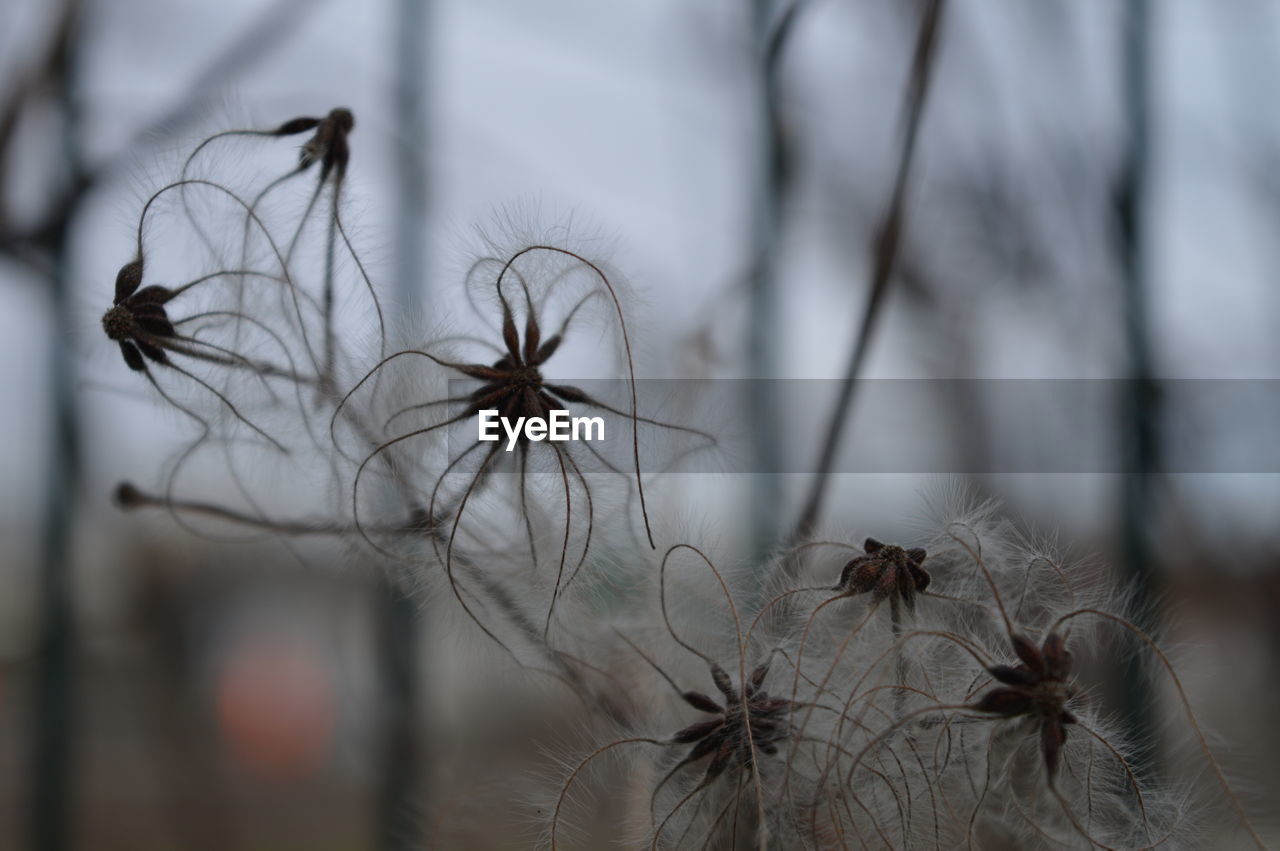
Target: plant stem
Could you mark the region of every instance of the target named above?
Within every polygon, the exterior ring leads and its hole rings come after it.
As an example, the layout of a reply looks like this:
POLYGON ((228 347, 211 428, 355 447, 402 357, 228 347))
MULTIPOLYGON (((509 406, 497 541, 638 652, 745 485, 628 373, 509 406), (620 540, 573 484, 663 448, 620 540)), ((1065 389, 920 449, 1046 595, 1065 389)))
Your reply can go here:
POLYGON ((773 21, 774 0, 754 0, 755 46, 760 57, 757 108, 757 145, 753 168, 754 195, 751 240, 756 255, 749 282, 748 370, 749 374, 747 406, 750 411, 752 458, 755 471, 750 494, 750 524, 752 553, 759 559, 776 543, 778 507, 781 501, 778 465, 781 442, 777 411, 769 385, 778 375, 778 336, 777 251, 789 185, 784 134, 779 99, 778 73, 781 47, 795 7, 790 8, 777 28, 773 21))
POLYGON ((791 544, 796 543, 812 535, 821 517, 827 489, 842 435, 852 406, 857 379, 862 370, 872 334, 876 326, 892 276, 904 220, 906 192, 913 163, 919 127, 929 87, 936 54, 937 34, 943 4, 942 0, 928 0, 919 26, 909 81, 904 100, 903 138, 890 199, 875 233, 872 254, 873 268, 860 328, 854 342, 818 460, 815 479, 791 537, 791 544))

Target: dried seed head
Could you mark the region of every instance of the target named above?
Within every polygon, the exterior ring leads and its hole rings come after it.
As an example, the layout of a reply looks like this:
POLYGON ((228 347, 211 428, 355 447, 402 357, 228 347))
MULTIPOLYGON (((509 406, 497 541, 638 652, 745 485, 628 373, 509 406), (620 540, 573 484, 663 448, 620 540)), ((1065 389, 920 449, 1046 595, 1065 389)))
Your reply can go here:
POLYGON ((513 370, 510 380, 510 383, 518 387, 525 388, 542 389, 543 379, 541 373, 536 367, 525 367, 525 368, 513 370))
POLYGON ((345 132, 350 132, 354 127, 354 117, 352 112, 346 108, 334 108, 329 114, 329 119, 333 121, 337 126, 345 132))
POLYGON ((726 705, 722 706, 706 695, 698 692, 686 692, 681 695, 686 703, 700 711, 718 716, 714 720, 695 723, 676 732, 669 740, 674 744, 694 744, 681 764, 690 764, 711 755, 703 779, 704 783, 714 780, 728 769, 737 769, 751 774, 754 764, 751 747, 766 755, 775 755, 790 729, 787 717, 794 705, 789 699, 772 697, 761 689, 767 667, 762 665, 755 670, 747 686, 745 708, 740 693, 718 665, 713 665, 711 669, 716 686, 726 696, 726 705))
POLYGON ((120 507, 125 509, 134 508, 139 506, 145 504, 145 499, 140 491, 131 482, 122 482, 116 487, 114 495, 115 501, 120 507))
POLYGON ((926 551, 919 548, 906 549, 897 545, 883 543, 873 538, 868 538, 864 544, 865 555, 851 560, 844 567, 839 581, 833 590, 850 596, 870 592, 879 600, 892 597, 899 599, 910 609, 914 607, 915 595, 929 587, 930 577, 923 567, 926 551))
POLYGON ((130 327, 132 318, 132 314, 126 306, 116 305, 106 311, 102 318, 102 326, 108 338, 114 341, 127 340, 131 335, 130 327))
POLYGON ((1065 725, 1076 723, 1076 718, 1066 707, 1075 692, 1069 682, 1071 658, 1060 635, 1052 632, 1040 648, 1023 635, 1010 635, 1011 645, 1022 663, 1016 666, 992 666, 987 670, 1001 685, 990 689, 973 707, 976 711, 991 713, 1006 718, 1033 716, 1039 721, 1043 756, 1049 777, 1055 778, 1062 747, 1066 738, 1065 725))
MULTIPOLYGON (((349 161, 350 154, 347 138, 354 126, 354 117, 351 111, 345 108, 334 108, 326 117, 315 122, 315 134, 301 147, 299 163, 300 170, 308 168, 316 161, 322 162, 322 181, 336 167, 340 183, 349 161)), ((299 129, 310 129, 302 124, 296 124, 299 129)))

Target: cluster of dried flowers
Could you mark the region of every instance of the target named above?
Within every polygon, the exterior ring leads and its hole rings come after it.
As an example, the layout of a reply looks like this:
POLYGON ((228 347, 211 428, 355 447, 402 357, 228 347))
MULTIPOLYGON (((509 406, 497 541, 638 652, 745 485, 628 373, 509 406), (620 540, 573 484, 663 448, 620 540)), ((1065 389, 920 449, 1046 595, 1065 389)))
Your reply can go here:
POLYGON ((694 545, 659 541, 639 459, 646 429, 712 440, 709 435, 649 416, 637 402, 626 294, 616 275, 581 251, 546 240, 493 250, 470 266, 458 299, 474 320, 444 334, 392 347, 377 289, 354 250, 341 214, 354 120, 350 111, 337 108, 324 117, 293 119, 274 129, 221 132, 194 148, 177 180, 150 195, 139 218, 136 254, 121 270, 103 328, 133 370, 197 426, 154 494, 123 484, 117 496, 125 507, 161 507, 198 532, 229 524, 292 541, 307 535, 332 535, 437 594, 462 634, 494 651, 487 664, 532 675, 509 684, 550 683, 577 702, 588 743, 524 796, 538 815, 537 839, 556 848, 578 845, 606 792, 614 838, 642 848, 1170 847, 1193 842, 1204 790, 1162 787, 1091 696, 1088 668, 1121 638, 1134 638, 1179 698, 1182 719, 1242 833, 1262 845, 1222 774, 1164 651, 1128 619, 1104 576, 1024 539, 988 505, 953 509, 918 546, 814 540, 782 552, 771 561, 730 572, 694 545), (537 416, 560 407, 602 416, 628 437, 626 458, 610 458, 589 444, 521 443, 513 454, 478 440, 474 419, 486 407, 508 416, 537 416), (557 356, 581 335, 607 341, 623 396, 610 400, 556 376, 557 356), (213 501, 192 497, 201 461, 211 461, 232 487, 213 501), (236 151, 234 178, 218 167, 224 147, 236 151), (164 264, 163 245, 186 246, 164 264), (591 322, 605 334, 579 335, 591 322))

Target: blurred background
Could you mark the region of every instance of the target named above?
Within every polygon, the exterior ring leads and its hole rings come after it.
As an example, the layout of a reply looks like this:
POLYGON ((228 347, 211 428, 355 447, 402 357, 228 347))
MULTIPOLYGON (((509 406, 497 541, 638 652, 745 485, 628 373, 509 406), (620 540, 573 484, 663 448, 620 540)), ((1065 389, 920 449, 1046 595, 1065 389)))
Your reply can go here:
MULTIPOLYGON (((370 266, 401 322, 455 308, 468 229, 515 203, 544 228, 572 219, 606 238, 640 296, 638 372, 648 377, 826 379, 812 409, 793 410, 759 397, 746 412, 754 468, 778 475, 708 477, 684 497, 730 558, 753 559, 805 521, 832 534, 906 538, 940 476, 1004 501, 1012 516, 1112 565, 1180 655, 1191 697, 1258 804, 1280 796, 1280 523, 1277 405, 1280 352, 1280 114, 1271 106, 1280 65, 1280 7, 1268 0, 1080 0, 1030 4, 1007 0, 749 0, 594 2, 587 0, 224 0, 0 0, 0 832, 0 849, 493 847, 496 838, 433 835, 431 796, 454 781, 436 759, 460 722, 449 693, 466 671, 445 673, 424 612, 338 546, 301 564, 266 546, 224 545, 190 536, 166 518, 123 515, 110 501, 117 481, 150 478, 190 429, 125 369, 98 325, 148 189, 173 178, 175 156, 210 133, 349 106, 357 116, 346 196, 370 266), (964 379, 939 383, 928 433, 951 449, 939 469, 861 473, 838 462, 839 451, 864 439, 856 391, 819 501, 814 499, 821 450, 849 363, 858 378, 964 379), (1089 410, 1090 429, 1005 409, 991 379, 1034 379, 1053 399, 1060 378, 1117 381, 1116 405, 1089 410), (1055 464, 1084 440, 1093 463, 1055 464)), ((506 754, 532 744, 501 718, 488 733, 509 737, 506 754)), ((1117 707, 1141 702, 1118 688, 1117 707)))

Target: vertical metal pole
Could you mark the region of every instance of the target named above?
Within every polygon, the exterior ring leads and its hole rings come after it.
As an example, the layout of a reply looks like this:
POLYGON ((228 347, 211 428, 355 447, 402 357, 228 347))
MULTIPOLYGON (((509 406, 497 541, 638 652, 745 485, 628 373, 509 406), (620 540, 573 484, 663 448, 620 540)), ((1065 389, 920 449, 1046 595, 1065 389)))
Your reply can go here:
MULTIPOLYGON (((51 405, 42 547, 42 566, 39 603, 41 615, 34 723, 36 727, 31 770, 33 780, 29 845, 39 851, 62 851, 71 845, 74 646, 71 569, 72 544, 81 473, 80 438, 74 390, 75 380, 68 335, 72 326, 71 292, 73 276, 71 212, 62 217, 50 243, 54 265, 49 285, 50 305, 48 383, 51 405)), ((78 140, 80 130, 77 78, 79 2, 66 2, 57 76, 59 103, 63 118, 62 143, 65 171, 69 181, 79 181, 83 172, 78 140)))
MULTIPOLYGON (((1119 249, 1123 271, 1123 299, 1129 375, 1123 415, 1127 469, 1122 477, 1124 566, 1129 580, 1136 592, 1134 620, 1150 634, 1156 615, 1151 605, 1154 555, 1150 528, 1153 520, 1152 491, 1159 455, 1153 367, 1150 342, 1148 269, 1145 255, 1147 218, 1145 214, 1150 158, 1149 123, 1150 6, 1147 0, 1127 0, 1123 52, 1123 99, 1129 134, 1116 194, 1119 249)), ((1143 750, 1153 744, 1151 697, 1140 650, 1136 645, 1123 674, 1123 709, 1137 746, 1143 750)))
POLYGON ((71 581, 71 552, 80 475, 79 432, 73 392, 74 376, 64 329, 71 327, 69 312, 71 269, 69 254, 69 228, 64 224, 57 238, 54 275, 51 281, 51 328, 48 360, 52 423, 49 431, 45 506, 43 523, 41 584, 39 588, 41 616, 34 721, 36 727, 31 770, 33 776, 30 846, 39 851, 61 851, 70 845, 74 629, 71 581))
POLYGON ((379 764, 376 809, 376 847, 382 851, 406 851, 422 847, 419 840, 422 787, 419 754, 419 741, 415 733, 417 721, 417 694, 416 611, 412 603, 389 577, 378 581, 374 599, 378 657, 386 705, 385 728, 380 731, 378 759, 379 764))
MULTIPOLYGON (((420 742, 415 732, 420 721, 416 607, 390 576, 380 580, 375 603, 379 656, 388 711, 381 741, 376 847, 385 851, 404 851, 420 847, 418 819, 424 796, 420 742)), ((425 73, 423 44, 427 33, 427 0, 397 0, 395 35, 396 74, 393 97, 396 135, 394 149, 396 192, 395 204, 397 304, 399 315, 415 316, 425 300, 425 270, 424 251, 426 214, 425 73)))

